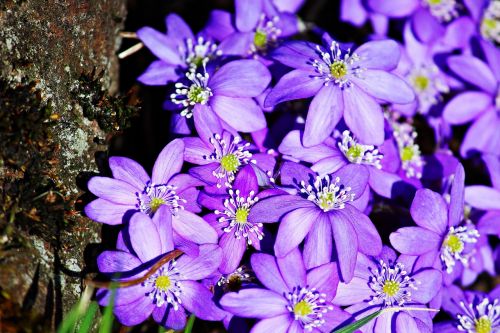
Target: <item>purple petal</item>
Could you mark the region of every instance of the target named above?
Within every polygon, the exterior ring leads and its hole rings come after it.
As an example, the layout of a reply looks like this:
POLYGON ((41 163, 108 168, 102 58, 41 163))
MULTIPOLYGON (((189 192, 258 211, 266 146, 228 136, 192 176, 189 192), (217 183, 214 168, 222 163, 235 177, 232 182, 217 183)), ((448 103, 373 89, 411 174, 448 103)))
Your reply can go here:
POLYGON ((357 236, 358 241, 359 251, 367 255, 377 256, 382 250, 382 241, 378 232, 369 217, 365 215, 359 211, 355 208, 348 204, 343 210, 338 211, 339 214, 343 215, 344 219, 349 220, 354 228, 357 236))
POLYGON ((127 326, 134 326, 139 324, 146 320, 152 313, 156 306, 150 298, 145 296, 141 297, 134 302, 114 307, 114 313, 120 323, 127 326))
POLYGON ((390 234, 390 243, 396 250, 404 254, 413 255, 421 255, 423 254, 439 248, 441 244, 441 237, 436 233, 420 227, 403 227, 390 234))
POLYGON ((342 116, 343 112, 343 107, 342 92, 339 88, 331 86, 324 86, 319 91, 312 101, 310 105, 306 121, 303 139, 304 146, 308 147, 320 144, 330 135, 342 116))
POLYGON ((299 245, 308 233, 314 223, 318 218, 321 213, 321 211, 315 208, 300 208, 290 212, 283 217, 278 231, 274 248, 277 257, 282 257, 288 254, 293 249, 299 245))
POLYGON ((475 208, 483 210, 500 210, 500 191, 496 189, 489 187, 481 185, 476 185, 472 186, 467 186, 465 189, 465 201, 469 204, 475 208))
POLYGON ((152 182, 155 184, 166 184, 172 176, 180 171, 182 167, 183 162, 184 146, 183 141, 179 139, 176 139, 167 144, 160 153, 155 162, 152 173, 152 182))
POLYGON ((336 293, 337 287, 339 283, 338 270, 338 266, 334 263, 329 263, 320 266, 313 269, 307 273, 307 284, 312 288, 316 288, 319 292, 327 294, 325 298, 328 302, 332 300, 336 293))
POLYGON ((464 124, 474 119, 491 106, 492 101, 492 97, 488 94, 481 92, 465 92, 458 95, 449 102, 444 109, 443 114, 444 119, 451 124, 464 124))
POLYGON ((181 306, 175 311, 171 305, 169 306, 156 307, 153 312, 153 316, 154 320, 162 325, 176 330, 181 329, 186 325, 186 314, 182 306, 181 306))
POLYGON ((252 327, 251 333, 267 333, 271 332, 276 333, 287 333, 288 328, 290 325, 293 318, 288 314, 285 314, 277 316, 261 320, 256 324, 252 327))
POLYGON ((332 310, 327 311, 322 317, 326 322, 318 328, 318 331, 325 333, 329 333, 335 330, 337 326, 347 323, 350 320, 351 316, 349 313, 339 308, 334 306, 332 310))
POLYGON ((129 232, 131 245, 141 261, 143 262, 147 262, 156 257, 162 254, 162 244, 157 228, 149 216, 141 212, 137 212, 132 217, 128 228, 129 232))
POLYGON ((419 0, 400 0, 396 1, 388 0, 369 0, 368 5, 372 10, 381 14, 391 17, 402 17, 410 15, 419 5, 419 0))
POLYGON ((338 214, 330 214, 330 219, 335 246, 337 254, 339 269, 340 269, 342 281, 348 282, 353 278, 358 250, 358 241, 355 230, 351 222, 343 216, 338 214))
POLYGON ((362 45, 354 51, 361 59, 358 65, 368 69, 378 69, 390 71, 397 67, 400 57, 400 49, 397 43, 392 40, 381 40, 377 41, 371 41, 362 45))
POLYGON ((278 61, 285 65, 293 68, 300 69, 311 70, 312 68, 311 62, 319 57, 317 49, 316 50, 317 45, 309 42, 299 41, 288 41, 281 46, 272 53, 271 56, 274 60, 278 61))
POLYGON ((237 175, 235 179, 233 184, 233 188, 240 191, 240 196, 247 197, 252 191, 255 195, 257 193, 259 188, 258 184, 258 180, 254 170, 251 165, 247 165, 240 170, 237 175))
POLYGON ((210 87, 215 95, 221 95, 229 97, 236 97, 240 98, 245 97, 255 97, 263 92, 271 81, 271 75, 268 69, 261 62, 254 60, 235 60, 221 67, 213 76, 209 82, 210 87))
POLYGON ((123 222, 123 218, 128 210, 135 210, 135 206, 129 205, 121 205, 102 199, 98 198, 85 206, 85 215, 91 219, 96 221, 102 223, 113 225, 121 224, 123 222))
POLYGON ((283 102, 297 99, 308 98, 315 95, 322 87, 324 82, 314 77, 314 73, 308 70, 300 69, 296 69, 282 76, 279 81, 274 87, 265 99, 264 107, 271 107, 283 102))
POLYGON ((195 257, 184 255, 177 260, 177 268, 181 275, 183 280, 200 280, 207 277, 217 269, 222 259, 222 250, 215 244, 205 244, 199 246, 199 255, 195 257))
POLYGON ((251 0, 235 0, 235 5, 236 27, 241 31, 251 31, 256 27, 262 13, 262 1, 258 0, 257 1, 251 0))
POLYGON ((190 28, 187 24, 181 17, 176 14, 172 13, 167 16, 165 21, 167 29, 168 37, 175 38, 180 41, 183 41, 187 39, 191 39, 194 43, 195 38, 190 28))
POLYGON ((112 172, 114 178, 117 179, 122 180, 130 184, 135 186, 139 190, 143 190, 146 184, 150 179, 150 178, 142 166, 138 163, 131 159, 124 157, 111 157, 109 160, 109 165, 112 172))
POLYGON ((213 109, 208 105, 197 104, 194 109, 193 114, 194 122, 196 130, 200 139, 204 142, 206 146, 211 147, 210 139, 216 134, 222 133, 222 126, 220 121, 218 117, 215 113, 213 109))
POLYGON ((216 162, 197 167, 194 167, 189 170, 190 175, 191 175, 195 178, 200 180, 208 184, 209 185, 215 185, 217 182, 217 180, 213 174, 214 171, 220 167, 220 163, 216 162))
POLYGON ((367 280, 359 277, 354 276, 349 283, 340 283, 337 288, 337 292, 335 297, 332 303, 342 306, 346 306, 358 303, 369 300, 373 293, 373 290, 369 286, 367 280))
POLYGON ((498 156, 493 155, 489 154, 486 154, 482 156, 488 170, 493 187, 497 189, 500 189, 500 157, 498 156))
POLYGON ((339 151, 337 151, 336 156, 334 156, 322 159, 312 165, 311 168, 313 171, 317 172, 319 176, 323 176, 337 172, 341 168, 347 165, 347 161, 344 155, 339 151))
POLYGON ((447 63, 451 70, 461 78, 466 81, 478 87, 491 94, 496 94, 497 85, 497 81, 494 75, 488 65, 479 59, 472 56, 464 55, 459 56, 450 56, 447 61, 447 63))
POLYGON ((251 32, 235 32, 226 37, 220 44, 219 48, 225 56, 241 56, 239 57, 247 56, 251 51, 251 47, 253 44, 255 33, 251 32))
POLYGON ((219 268, 220 272, 224 274, 229 274, 235 271, 238 267, 246 249, 246 245, 247 241, 244 237, 237 239, 233 231, 232 233, 225 233, 221 238, 219 243, 222 249, 222 257, 223 259, 219 268))
POLYGON ((451 187, 450 200, 449 208, 448 213, 448 224, 451 226, 456 226, 461 222, 464 209, 464 192, 465 172, 463 166, 459 163, 456 169, 451 187))
POLYGON ((306 269, 303 262, 302 257, 301 251, 297 248, 288 253, 286 256, 276 259, 280 271, 283 278, 285 282, 288 287, 288 290, 292 290, 294 287, 306 285, 306 269))
POLYGON ((251 266, 254 272, 259 281, 267 288, 280 294, 288 290, 288 288, 277 265, 276 261, 274 257, 270 255, 261 253, 257 253, 252 255, 251 260, 251 266))
POLYGON ((296 195, 279 195, 266 198, 255 204, 252 208, 249 215, 248 220, 253 223, 272 223, 277 222, 286 214, 294 209, 311 207, 315 206, 313 202, 296 195))
POLYGON ((436 40, 439 37, 443 36, 445 32, 445 28, 437 18, 431 14, 429 10, 421 8, 414 14, 411 20, 411 25, 414 31, 417 38, 421 41, 425 43, 429 43, 436 40))
POLYGON ((304 246, 304 260, 307 270, 330 262, 332 255, 332 234, 330 222, 328 214, 321 214, 316 222, 315 222, 306 238, 304 246))
POLYGON ((180 56, 177 48, 176 41, 150 27, 143 27, 137 31, 137 36, 146 47, 155 55, 166 63, 174 65, 183 65, 183 61, 180 56))
POLYGON ((172 223, 172 214, 169 207, 165 205, 161 205, 153 216, 152 221, 155 225, 159 236, 161 245, 161 249, 160 253, 166 253, 172 251, 174 248, 173 234, 172 223))
POLYGON ((420 331, 415 321, 410 315, 405 312, 401 312, 397 314, 396 321, 396 328, 397 332, 418 332, 420 331))
POLYGON ((483 234, 487 234, 500 235, 500 212, 496 211, 491 211, 493 212, 489 212, 482 216, 478 223, 477 227, 480 233, 483 234))
POLYGON ((127 252, 119 251, 105 251, 99 255, 97 259, 97 264, 100 272, 105 273, 111 273, 126 272, 131 271, 141 265, 141 261, 135 256, 127 252))
POLYGON ((263 111, 253 99, 249 98, 240 98, 221 96, 213 96, 210 102, 214 112, 223 120, 232 127, 237 130, 243 132, 251 132, 259 130, 266 127, 266 120, 263 111))
POLYGON ((280 176, 281 181, 281 185, 286 186, 291 186, 300 187, 300 182, 303 181, 307 182, 312 179, 316 177, 316 175, 312 170, 301 164, 289 161, 285 161, 282 165, 280 171, 281 175, 280 176))
POLYGON ((208 35, 212 37, 218 41, 222 41, 223 40, 230 35, 236 31, 232 24, 232 14, 228 12, 221 10, 212 10, 209 17, 208 22, 204 30, 208 35))
POLYGON ((269 318, 285 314, 289 315, 289 311, 286 307, 288 304, 287 300, 282 296, 272 291, 263 289, 243 289, 237 293, 231 292, 223 296, 220 303, 225 310, 237 316, 245 318, 269 318))
POLYGON ((448 226, 447 207, 446 203, 441 195, 428 189, 419 189, 416 193, 410 209, 410 212, 416 224, 428 230, 430 230, 437 234, 444 234, 446 231, 448 226))
POLYGON ((488 154, 498 154, 498 147, 500 144, 500 131, 496 130, 500 127, 500 117, 493 107, 480 116, 473 125, 469 128, 460 148, 461 155, 466 157, 468 152, 476 150, 488 154))
POLYGON ((442 284, 442 274, 440 271, 433 269, 427 269, 419 272, 413 275, 414 280, 421 282, 416 290, 412 291, 412 300, 422 304, 425 304, 431 301, 440 289, 442 284))
POLYGON ((167 63, 162 60, 158 60, 151 63, 147 69, 137 78, 138 81, 146 85, 165 85, 170 82, 174 82, 178 80, 180 76, 177 71, 177 67, 167 63))
POLYGON ((288 133, 283 140, 280 145, 278 149, 281 153, 285 155, 289 155, 300 160, 308 162, 313 163, 331 156, 339 156, 342 154, 334 145, 333 147, 324 143, 322 144, 311 147, 303 147, 301 141, 301 134, 299 130, 293 130, 288 133))
POLYGON ((402 79, 395 75, 381 70, 370 69, 365 71, 360 78, 354 78, 352 79, 355 84, 366 93, 371 96, 384 101, 399 104, 407 104, 413 102, 415 98, 415 95, 412 88, 402 79))
POLYGON ((341 9, 340 16, 341 20, 349 22, 358 27, 360 27, 366 22, 368 15, 367 11, 364 7, 362 0, 343 0, 341 3, 341 9))
POLYGON ((112 202, 117 204, 128 205, 136 205, 138 201, 136 195, 137 189, 132 185, 126 182, 112 178, 95 176, 91 178, 88 183, 88 189, 95 195, 101 198, 112 202))
POLYGON ((344 105, 344 119, 347 125, 361 142, 365 144, 370 144, 379 145, 383 143, 384 139, 384 120, 382 111, 380 105, 372 98, 354 85, 343 91, 344 105))
POLYGON ((347 187, 351 188, 349 192, 355 194, 355 200, 363 194, 368 183, 369 173, 367 167, 363 165, 355 164, 348 164, 340 169, 330 176, 334 179, 337 177, 340 179, 340 183, 347 187))
POLYGON ((190 212, 183 210, 179 210, 172 220, 173 229, 181 236, 186 239, 199 244, 212 243, 216 243, 218 238, 215 230, 204 220, 200 217, 190 212))
POLYGON ((182 301, 182 306, 202 320, 218 321, 223 319, 225 317, 226 313, 217 307, 213 301, 212 302, 213 294, 208 289, 199 283, 194 281, 182 281, 181 288, 181 292, 179 296, 182 301))
POLYGON ((208 164, 212 162, 211 160, 207 158, 212 152, 207 146, 200 138, 194 137, 188 137, 182 139, 184 143, 185 148, 184 153, 184 160, 187 162, 199 165, 204 165, 208 164))
POLYGON ((500 62, 499 51, 497 47, 488 41, 481 39, 480 41, 481 49, 482 49, 488 64, 494 75, 497 80, 500 80, 500 62))

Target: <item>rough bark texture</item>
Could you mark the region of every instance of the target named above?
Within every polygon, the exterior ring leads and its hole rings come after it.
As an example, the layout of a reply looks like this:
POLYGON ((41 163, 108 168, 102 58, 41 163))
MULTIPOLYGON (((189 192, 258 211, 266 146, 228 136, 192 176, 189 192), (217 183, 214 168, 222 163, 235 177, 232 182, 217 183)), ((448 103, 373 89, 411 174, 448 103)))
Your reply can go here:
POLYGON ((92 247, 88 243, 100 243, 99 226, 81 215, 81 196, 84 191, 84 172, 96 171, 96 152, 105 150, 108 135, 124 127, 135 108, 128 105, 124 99, 112 96, 117 91, 118 61, 115 54, 120 43, 119 32, 122 28, 126 9, 125 0, 0 0, 0 185, 2 189, 0 197, 0 332, 37 331, 52 331, 80 296, 85 264, 84 257, 92 257, 92 247))

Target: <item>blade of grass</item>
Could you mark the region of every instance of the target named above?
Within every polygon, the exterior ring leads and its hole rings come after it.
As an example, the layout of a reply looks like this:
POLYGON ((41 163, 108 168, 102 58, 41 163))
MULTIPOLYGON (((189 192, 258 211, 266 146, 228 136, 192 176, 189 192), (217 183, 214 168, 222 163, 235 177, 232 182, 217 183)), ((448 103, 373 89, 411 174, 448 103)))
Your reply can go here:
POLYGON ((114 319, 113 311, 117 285, 113 283, 112 283, 110 287, 111 296, 108 305, 105 307, 103 317, 102 317, 99 329, 99 333, 109 333, 111 332, 114 319))
POLYGON ((96 313, 98 309, 99 308, 97 303, 95 302, 91 302, 80 324, 79 328, 78 333, 88 333, 90 330, 96 313))
POLYGON ((383 311, 384 310, 379 310, 369 315, 364 317, 357 321, 349 325, 339 329, 331 332, 332 333, 352 333, 354 332, 366 324, 380 315, 383 311))
POLYGON ((185 333, 191 333, 193 328, 194 324, 196 318, 194 314, 192 314, 189 318, 185 327, 184 332, 185 333))
POLYGON ((59 333, 71 333, 75 331, 76 325, 78 321, 82 315, 86 310, 90 301, 90 299, 93 293, 93 287, 86 287, 80 299, 72 308, 66 315, 59 327, 57 331, 59 333))

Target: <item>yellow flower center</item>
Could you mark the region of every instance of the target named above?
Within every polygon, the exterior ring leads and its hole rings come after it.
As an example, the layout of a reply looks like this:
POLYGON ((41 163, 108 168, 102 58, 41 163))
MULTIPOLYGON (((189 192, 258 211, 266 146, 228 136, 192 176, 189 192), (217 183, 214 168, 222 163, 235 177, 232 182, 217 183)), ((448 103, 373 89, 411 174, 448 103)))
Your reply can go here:
POLYGON ((313 312, 310 304, 307 302, 303 300, 294 305, 293 311, 295 315, 300 317, 304 317, 312 313, 313 312))
POLYGON ((165 204, 165 201, 163 199, 159 198, 152 198, 150 202, 151 211, 154 213, 158 210, 161 205, 165 204))
POLYGON ((386 295, 391 297, 395 295, 400 289, 400 285, 398 282, 390 280, 387 280, 384 284, 382 290, 383 288, 383 291, 386 295))
POLYGON ((255 35, 254 36, 254 45, 258 48, 263 48, 266 46, 267 42, 267 35, 265 32, 261 31, 256 31, 255 35))
POLYGON ((331 209, 332 208, 332 204, 334 200, 334 195, 332 192, 328 192, 321 197, 319 201, 319 206, 325 211, 327 211, 331 209))
POLYGON ((335 61, 334 63, 330 65, 330 70, 331 74, 334 78, 339 79, 343 78, 347 73, 347 65, 342 61, 335 61))
POLYGON ((485 316, 482 317, 475 321, 475 331, 478 333, 489 333, 492 331, 491 326, 491 320, 485 316))
POLYGON ((247 223, 247 219, 249 214, 249 210, 244 208, 238 208, 236 211, 235 216, 236 222, 242 224, 243 224, 247 223))
POLYGON ((424 91, 429 87, 430 83, 430 82, 429 78, 425 76, 419 75, 414 78, 414 85, 416 89, 420 91, 424 91))
POLYGON ((240 166, 240 162, 238 158, 233 154, 227 154, 221 158, 221 162, 220 163, 223 168, 228 172, 233 172, 237 171, 239 166, 240 166))
POLYGON ((188 99, 196 103, 200 103, 205 102, 206 98, 206 96, 204 88, 196 85, 192 85, 187 93, 188 99))
POLYGON ((347 152, 348 157, 354 159, 361 157, 363 151, 360 145, 356 144, 356 145, 350 147, 347 152))
POLYGON ((446 247, 452 252, 454 253, 458 253, 462 252, 464 248, 464 244, 462 240, 457 236, 452 234, 453 235, 450 235, 446 238, 445 243, 446 247))
POLYGON ((414 150, 410 147, 404 147, 401 152, 401 157, 402 161, 407 162, 412 160, 414 156, 414 150))
POLYGON ((441 4, 442 2, 442 0, 427 0, 428 4, 432 6, 441 4))
POLYGON ((155 280, 155 284, 156 288, 160 289, 165 291, 168 290, 171 285, 171 282, 168 276, 162 276, 164 275, 160 276, 155 280))

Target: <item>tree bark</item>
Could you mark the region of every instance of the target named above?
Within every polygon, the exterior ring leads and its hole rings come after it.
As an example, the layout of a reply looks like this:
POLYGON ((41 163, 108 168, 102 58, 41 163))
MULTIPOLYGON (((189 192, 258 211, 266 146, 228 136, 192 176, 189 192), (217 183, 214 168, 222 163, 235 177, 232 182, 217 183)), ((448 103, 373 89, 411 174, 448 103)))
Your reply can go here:
POLYGON ((114 96, 118 85, 118 63, 116 52, 121 42, 119 37, 126 11, 125 0, 0 0, 0 185, 2 189, 0 197, 0 332, 53 331, 65 314, 78 299, 82 290, 82 278, 92 267, 85 264, 84 257, 91 258, 100 240, 100 226, 81 215, 82 195, 85 191, 85 172, 97 171, 96 160, 99 151, 106 150, 106 142, 111 133, 122 129, 135 110, 122 98, 114 96))

